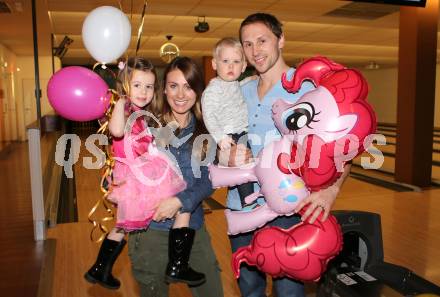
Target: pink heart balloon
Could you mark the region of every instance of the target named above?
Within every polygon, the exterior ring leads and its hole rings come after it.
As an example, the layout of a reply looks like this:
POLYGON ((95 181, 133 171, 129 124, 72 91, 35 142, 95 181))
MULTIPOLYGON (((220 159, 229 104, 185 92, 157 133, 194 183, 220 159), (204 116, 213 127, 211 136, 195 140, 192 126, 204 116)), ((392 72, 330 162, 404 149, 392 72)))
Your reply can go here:
POLYGON ((75 121, 88 121, 100 118, 104 115, 109 106, 111 95, 105 82, 98 74, 86 68, 78 66, 70 66, 61 69, 54 74, 49 81, 47 88, 47 94, 50 103, 57 113, 67 119, 75 121))

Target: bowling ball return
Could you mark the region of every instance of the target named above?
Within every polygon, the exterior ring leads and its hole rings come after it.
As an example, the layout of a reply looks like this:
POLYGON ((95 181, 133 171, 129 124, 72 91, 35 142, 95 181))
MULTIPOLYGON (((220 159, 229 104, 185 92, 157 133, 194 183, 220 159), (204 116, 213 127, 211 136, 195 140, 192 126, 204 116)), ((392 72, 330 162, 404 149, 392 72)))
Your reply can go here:
POLYGON ((337 219, 342 229, 344 241, 343 251, 329 263, 327 271, 323 275, 317 286, 317 297, 391 297, 414 296, 426 294, 440 295, 440 287, 433 283, 419 276, 407 268, 384 261, 384 257, 380 215, 375 213, 359 211, 333 211, 332 213, 337 219))

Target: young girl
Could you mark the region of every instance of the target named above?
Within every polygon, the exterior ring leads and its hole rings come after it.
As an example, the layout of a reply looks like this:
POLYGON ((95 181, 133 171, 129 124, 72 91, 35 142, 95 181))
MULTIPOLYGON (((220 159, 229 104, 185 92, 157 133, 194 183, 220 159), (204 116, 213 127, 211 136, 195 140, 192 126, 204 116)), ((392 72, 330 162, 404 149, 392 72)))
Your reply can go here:
MULTIPOLYGON (((112 276, 112 266, 126 243, 124 236, 128 232, 146 229, 152 219, 159 202, 175 195, 186 188, 186 183, 165 154, 157 149, 153 136, 150 132, 148 125, 154 123, 148 114, 154 114, 158 109, 156 105, 158 87, 157 78, 153 65, 147 60, 137 57, 128 59, 126 65, 122 65, 117 81, 117 90, 120 98, 116 103, 109 124, 109 130, 113 138, 112 149, 116 160, 113 172, 113 188, 108 199, 118 205, 116 225, 103 241, 96 262, 85 275, 86 280, 93 283, 98 283, 109 289, 116 289, 120 287, 120 282, 112 276)), ((167 280, 171 282, 184 282, 190 285, 198 285, 205 281, 205 275, 197 272, 188 267, 183 271, 171 274, 167 272, 167 280)), ((173 228, 188 228, 190 217, 189 213, 177 213, 173 228)), ((191 245, 192 242, 187 243, 183 242, 181 244, 191 245)))

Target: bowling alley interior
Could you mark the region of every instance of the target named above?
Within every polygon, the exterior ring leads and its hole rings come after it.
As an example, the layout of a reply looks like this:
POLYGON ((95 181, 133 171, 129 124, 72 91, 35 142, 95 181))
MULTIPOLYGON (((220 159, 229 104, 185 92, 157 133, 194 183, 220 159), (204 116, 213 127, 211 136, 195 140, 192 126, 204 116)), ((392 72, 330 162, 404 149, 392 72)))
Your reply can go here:
MULTIPOLYGON (((92 282, 84 276, 96 260, 106 234, 115 226, 118 208, 107 197, 113 189, 109 182, 114 164, 108 139, 108 118, 118 97, 107 89, 116 89, 116 74, 127 57, 139 56, 148 59, 155 67, 159 81, 163 80, 167 65, 177 57, 190 57, 202 71, 205 86, 217 75, 212 66, 213 46, 224 37, 238 38, 242 21, 251 14, 263 13, 275 16, 282 24, 284 42, 279 54, 288 66, 299 69, 310 59, 328 59, 361 75, 367 81, 362 91, 370 108, 371 132, 361 145, 361 151, 344 160, 349 169, 327 219, 334 223, 338 247, 332 256, 320 256, 318 264, 308 260, 302 269, 322 268, 313 278, 301 277, 302 273, 274 275, 263 269, 264 261, 240 265, 256 265, 267 274, 266 297, 286 297, 277 293, 272 278, 290 277, 304 284, 305 297, 384 297, 407 296, 440 297, 440 17, 438 0, 265 0, 252 1, 216 0, 0 0, 0 295, 11 297, 97 297, 105 296, 126 297, 141 296, 140 287, 133 274, 128 245, 123 248, 110 273, 121 283, 115 288, 104 287, 99 281, 92 282), (60 73, 78 66, 101 82, 107 95, 105 108, 90 118, 92 107, 77 105, 75 97, 67 94, 68 87, 77 88, 79 92, 93 92, 60 73), (95 42, 99 34, 116 36, 110 45, 95 42), (56 96, 50 93, 59 77, 56 96), (108 25, 107 33, 98 31, 108 25)), ((227 186, 218 187, 201 202, 206 227, 218 262, 224 297, 245 296, 240 290, 234 270, 227 213, 241 212, 229 209, 227 186)), ((177 282, 169 284, 169 297, 211 297, 196 295, 189 284, 177 282)), ((248 61, 246 69, 239 79, 251 84, 265 77, 248 61)), ((288 176, 294 175, 302 186, 309 175, 288 166, 288 176)), ((307 234, 310 242, 325 230, 319 217, 313 233, 307 234)), ((247 212, 268 206, 270 201, 260 196, 262 202, 247 212)), ((293 255, 280 262, 281 267, 288 267, 294 259, 293 255)), ((254 226, 254 235, 271 228, 254 226)), ((286 242, 305 240, 286 234, 286 242)), ((309 187, 306 194, 324 189, 309 187)), ((290 211, 276 216, 297 215, 290 211)), ((305 221, 298 224, 298 229, 309 224, 305 221)))

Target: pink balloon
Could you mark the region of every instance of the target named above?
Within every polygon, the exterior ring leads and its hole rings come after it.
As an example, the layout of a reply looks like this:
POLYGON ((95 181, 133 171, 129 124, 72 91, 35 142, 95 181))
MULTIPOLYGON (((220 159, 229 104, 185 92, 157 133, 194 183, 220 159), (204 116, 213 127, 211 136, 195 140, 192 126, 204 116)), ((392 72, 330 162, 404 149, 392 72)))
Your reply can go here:
POLYGON ((292 278, 302 281, 318 281, 320 277, 327 267, 327 263, 341 251, 343 243, 343 238, 341 229, 334 216, 330 215, 323 223, 319 218, 312 224, 305 221, 298 224, 286 230, 278 227, 270 227, 261 229, 254 234, 251 244, 247 246, 239 248, 233 255, 232 260, 232 266, 235 277, 238 278, 240 274, 240 265, 244 262, 252 266, 257 266, 259 270, 268 274, 274 277, 282 277, 286 276, 292 278))
POLYGON ((108 91, 108 87, 104 80, 97 74, 86 68, 78 66, 69 66, 57 71, 51 78, 47 87, 47 94, 50 103, 57 113, 67 119, 75 121, 86 121, 98 119, 104 115, 109 106, 111 95, 108 91))

